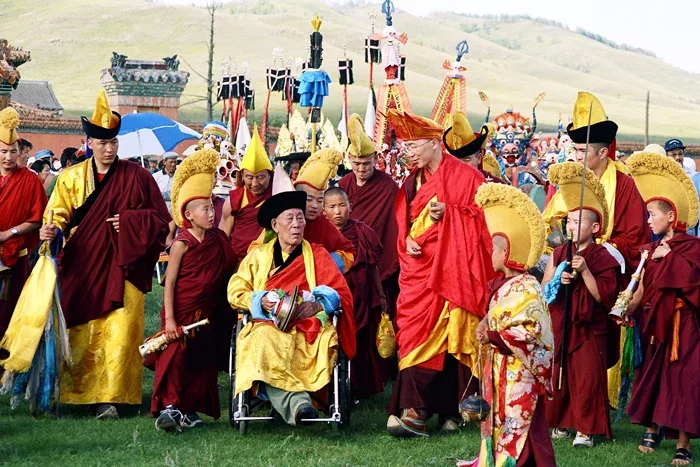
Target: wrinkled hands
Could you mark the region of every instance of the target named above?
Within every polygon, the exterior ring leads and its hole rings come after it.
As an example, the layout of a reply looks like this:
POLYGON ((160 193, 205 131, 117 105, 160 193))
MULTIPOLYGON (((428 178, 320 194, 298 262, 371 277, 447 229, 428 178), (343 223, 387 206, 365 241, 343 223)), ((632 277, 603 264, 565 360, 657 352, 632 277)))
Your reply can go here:
POLYGON ((54 241, 57 235, 57 228, 53 223, 48 225, 44 225, 40 228, 39 232, 39 236, 41 241, 47 241, 51 242, 54 241))
POLYGON ((269 313, 273 311, 275 308, 277 304, 274 302, 267 299, 267 297, 263 297, 261 303, 262 306, 265 311, 269 313))
POLYGON ((488 322, 488 318, 486 317, 478 324, 476 331, 476 337, 479 342, 483 344, 486 344, 490 342, 488 336, 489 327, 488 322))
POLYGON ((445 211, 446 207, 445 203, 439 202, 431 202, 429 207, 430 219, 434 222, 439 222, 443 218, 445 211))
POLYGON ((308 301, 301 304, 298 309, 298 319, 301 319, 315 316, 317 314, 323 310, 322 305, 318 302, 312 302, 308 301))
POLYGON ((409 235, 406 240, 406 250, 408 255, 412 257, 419 257, 421 254, 421 248, 419 244, 412 238, 409 235))

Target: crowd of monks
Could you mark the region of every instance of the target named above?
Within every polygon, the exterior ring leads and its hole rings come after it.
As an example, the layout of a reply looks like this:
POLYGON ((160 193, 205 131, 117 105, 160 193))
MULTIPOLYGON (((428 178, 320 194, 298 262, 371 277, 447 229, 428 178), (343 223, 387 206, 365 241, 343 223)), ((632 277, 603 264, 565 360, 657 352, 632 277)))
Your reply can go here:
POLYGON ((313 152, 292 181, 280 166, 273 167, 256 130, 242 160, 236 186, 219 209, 211 196, 219 154, 213 149, 200 149, 178 166, 172 186, 170 214, 152 176, 139 165, 118 159, 119 114, 111 111, 102 91, 92 118, 82 119, 92 157, 62 172, 48 201, 37 175, 17 165, 19 119, 12 108, 0 114, 0 359, 9 359, 17 302, 30 272, 29 253, 43 241, 56 247, 61 300, 73 363, 60 368, 60 404, 95 405, 97 418, 118 417, 119 404, 141 404, 143 364, 155 371, 151 410, 159 430, 176 431, 203 425, 199 414, 220 417, 216 370, 228 368, 228 343, 242 313, 250 317, 237 336, 235 394, 247 391, 270 404, 287 424, 302 424, 319 417, 314 399, 331 381, 334 363, 341 353, 352 362, 352 399, 363 399, 380 393, 393 380, 386 431, 395 437, 428 437, 427 421, 435 414, 440 431, 455 434, 477 400, 483 441, 478 459, 464 465, 556 465, 550 438, 573 437, 574 446, 593 447, 595 437, 612 438, 610 409, 626 410, 632 422, 647 427, 638 450, 653 453, 664 437, 678 440, 674 466, 691 463, 690 439, 700 435, 700 239, 684 232, 698 222, 698 193, 676 161, 651 153, 635 154, 624 164, 614 159, 617 128, 593 94, 579 93, 568 130, 579 161, 552 165, 548 182, 557 189, 543 213, 520 191, 482 168, 487 132, 465 134, 466 115, 455 113, 447 130, 429 119, 392 109, 385 116, 414 168, 401 185, 376 167, 377 152, 358 115, 349 118, 349 146, 345 154, 328 148, 313 152), (138 349, 144 333, 144 297, 152 288, 154 266, 167 243, 169 251, 160 328, 172 344, 143 361, 138 349), (383 320, 395 331, 396 351, 386 359, 377 349, 383 320), (640 284, 617 321, 607 316, 632 278, 640 284), (295 319, 287 324, 281 313, 289 296, 297 299, 295 319), (181 327, 204 319, 211 323, 184 337, 181 327), (543 275, 532 269, 545 253, 549 259, 543 275), (337 170, 346 158, 353 171, 337 179, 337 170), (633 389, 627 407, 624 383, 633 374, 633 389), (646 256, 648 263, 638 277, 632 275, 646 256))

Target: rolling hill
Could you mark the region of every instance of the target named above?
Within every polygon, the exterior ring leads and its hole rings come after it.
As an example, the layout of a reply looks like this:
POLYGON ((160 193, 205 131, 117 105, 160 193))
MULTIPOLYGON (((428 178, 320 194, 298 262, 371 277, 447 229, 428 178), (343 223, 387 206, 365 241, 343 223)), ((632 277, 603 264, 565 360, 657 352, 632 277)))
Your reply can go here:
MULTIPOLYGON (((643 139, 646 91, 651 91, 650 132, 653 140, 677 135, 697 144, 700 140, 700 75, 686 72, 645 54, 620 50, 559 26, 527 18, 488 18, 436 13, 422 19, 399 10, 394 16, 394 25, 409 36, 409 43, 401 49, 407 57, 406 86, 415 112, 429 114, 443 79, 442 61, 455 58, 454 47, 460 41, 467 38, 471 52, 462 60, 468 69, 468 112, 475 123, 484 116, 485 108, 477 97, 477 89, 486 92, 492 101, 492 117, 510 106, 528 115, 534 96, 544 91, 548 95, 538 108, 538 120, 542 129, 553 129, 561 112, 567 119, 578 90, 588 90, 599 96, 611 118, 618 122, 623 140, 643 139)), ((190 101, 205 94, 205 80, 200 76, 207 68, 208 13, 205 9, 134 0, 97 0, 89 3, 78 0, 20 0, 7 4, 0 13, 3 36, 32 53, 32 61, 20 67, 23 78, 49 80, 68 114, 88 113, 99 85, 100 70, 109 66, 112 50, 135 59, 154 59, 179 54, 182 69, 192 72, 182 102, 190 101)), ((307 56, 312 16, 317 13, 323 18, 324 67, 337 82, 337 60, 343 56, 343 44, 347 44, 347 55, 354 60, 355 85, 349 88, 350 111, 363 113, 367 98, 368 68, 363 59, 364 38, 369 32, 369 12, 379 13, 379 5, 357 3, 331 6, 316 0, 252 0, 247 3, 225 5, 217 12, 215 34, 215 79, 219 74, 219 66, 224 56, 232 56, 234 64, 248 61, 257 95, 254 119, 259 117, 265 99, 264 69, 272 64, 272 48, 283 47, 285 57, 307 56)), ((340 113, 342 91, 334 84, 323 110, 335 121, 340 113)), ((202 121, 206 115, 201 104, 182 106, 181 117, 184 121, 202 121)), ((273 115, 282 115, 285 109, 279 95, 273 95, 270 108, 273 115)), ((383 16, 378 14, 377 29, 384 27, 383 16)), ((381 78, 377 69, 375 79, 381 78)))

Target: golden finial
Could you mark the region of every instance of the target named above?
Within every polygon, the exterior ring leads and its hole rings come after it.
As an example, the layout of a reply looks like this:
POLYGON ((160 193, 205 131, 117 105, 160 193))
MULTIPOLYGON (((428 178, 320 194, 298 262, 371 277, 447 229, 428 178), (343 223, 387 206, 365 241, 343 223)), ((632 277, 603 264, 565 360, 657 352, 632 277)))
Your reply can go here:
POLYGON ((320 17, 316 14, 312 20, 311 22, 313 27, 314 31, 317 32, 319 31, 322 24, 322 21, 320 17))

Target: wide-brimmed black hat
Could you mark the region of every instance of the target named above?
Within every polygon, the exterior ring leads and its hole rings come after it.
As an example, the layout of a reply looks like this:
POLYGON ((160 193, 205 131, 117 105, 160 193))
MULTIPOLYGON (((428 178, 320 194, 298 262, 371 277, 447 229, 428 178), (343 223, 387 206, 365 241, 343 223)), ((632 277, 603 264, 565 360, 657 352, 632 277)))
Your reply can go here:
POLYGON ((260 226, 267 229, 271 229, 271 221, 287 210, 292 209, 301 209, 305 214, 307 194, 302 191, 285 191, 272 196, 265 201, 260 208, 258 214, 257 219, 260 226))
POLYGON ((459 159, 462 159, 472 155, 480 151, 484 142, 488 135, 488 128, 484 126, 479 134, 475 133, 476 138, 465 146, 455 149, 450 146, 447 141, 447 134, 452 130, 451 126, 443 135, 443 143, 448 152, 459 159))
POLYGON ((303 162, 307 160, 311 156, 311 152, 293 152, 285 156, 278 156, 274 158, 275 161, 288 162, 298 161, 303 162))
POLYGON ((118 119, 117 125, 113 128, 106 128, 93 124, 88 118, 81 116, 82 125, 84 133, 89 137, 93 139, 104 140, 110 140, 116 137, 119 133, 121 125, 121 115, 114 111, 110 112, 118 119))
MULTIPOLYGON (((590 129, 590 136, 589 143, 603 143, 609 145, 615 140, 618 129, 618 125, 614 122, 610 120, 606 120, 598 123, 591 124, 590 129)), ((572 141, 575 143, 581 144, 586 143, 587 133, 587 125, 577 129, 573 129, 573 122, 567 126, 567 132, 572 141)))
POLYGON ((448 152, 457 158, 462 159, 470 156, 480 151, 484 142, 488 136, 489 130, 486 125, 482 125, 479 133, 474 132, 466 116, 463 112, 457 112, 452 115, 452 126, 443 133, 443 143, 448 152))

